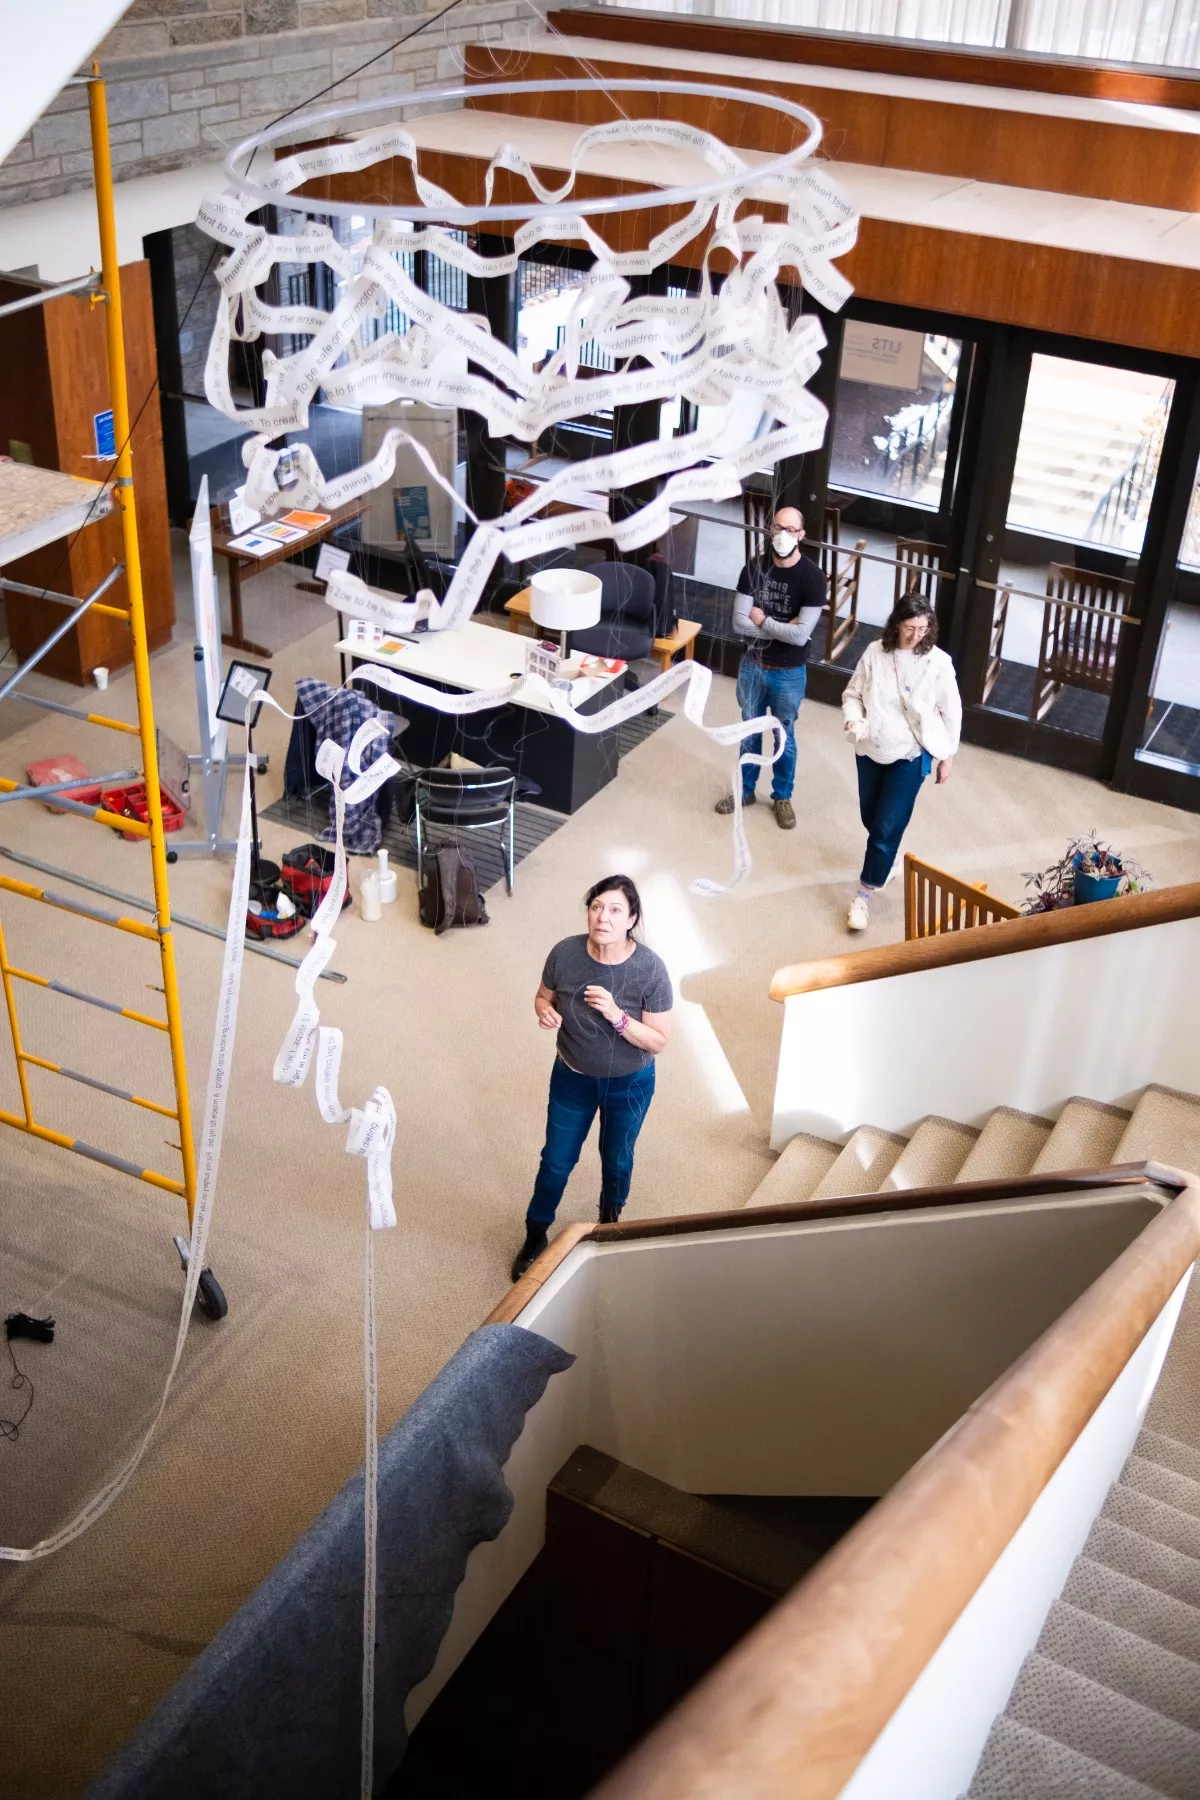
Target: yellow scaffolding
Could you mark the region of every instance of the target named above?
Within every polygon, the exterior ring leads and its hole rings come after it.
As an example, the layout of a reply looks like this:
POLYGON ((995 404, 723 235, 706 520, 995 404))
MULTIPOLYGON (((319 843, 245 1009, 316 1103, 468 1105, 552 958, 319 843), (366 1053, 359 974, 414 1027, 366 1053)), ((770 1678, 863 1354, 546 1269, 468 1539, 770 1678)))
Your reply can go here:
MULTIPOLYGON (((96 63, 86 79, 101 252, 101 287, 90 300, 106 307, 107 356, 117 458, 111 493, 121 520, 129 608, 99 608, 129 621, 138 715, 137 727, 97 714, 77 714, 95 725, 139 737, 147 810, 144 823, 61 797, 54 804, 149 842, 155 911, 153 924, 129 918, 8 877, 0 877, 0 892, 69 912, 94 923, 158 943, 165 1017, 157 1018, 12 965, 0 929, 0 971, 20 1090, 22 1115, 0 1110, 0 1121, 39 1140, 65 1148, 185 1199, 190 1228, 196 1197, 195 1154, 168 889, 167 864, 135 504, 119 272, 105 85, 96 63), (168 1036, 175 1105, 164 1105, 27 1051, 23 1046, 15 996, 17 982, 30 983, 88 1005, 96 1006, 168 1036), (31 1066, 88 1086, 176 1122, 182 1176, 168 1176, 53 1129, 35 1118, 27 1071, 31 1066)), ((68 619, 4 686, 0 699, 119 574, 119 568, 74 610, 68 619)), ((29 800, 54 791, 0 779, 0 792, 29 800)), ((224 1312, 224 1300, 213 1282, 201 1293, 201 1305, 214 1317, 224 1312)), ((186 1258, 186 1244, 175 1240, 186 1258)))

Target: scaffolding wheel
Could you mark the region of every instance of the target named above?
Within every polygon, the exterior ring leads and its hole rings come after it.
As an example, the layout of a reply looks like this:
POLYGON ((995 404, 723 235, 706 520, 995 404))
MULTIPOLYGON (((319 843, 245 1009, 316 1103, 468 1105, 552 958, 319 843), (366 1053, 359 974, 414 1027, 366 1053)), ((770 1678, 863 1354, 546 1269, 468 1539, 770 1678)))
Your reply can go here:
MULTIPOLYGON (((210 1269, 204 1268, 200 1274, 196 1298, 196 1303, 202 1313, 212 1322, 217 1322, 224 1318, 228 1311, 228 1301, 220 1284, 210 1269)), ((182 1269, 186 1275, 189 1259, 189 1244, 186 1238, 175 1236, 173 1242, 179 1256, 182 1269)))
POLYGON ((197 1304, 202 1313, 213 1322, 219 1321, 227 1315, 228 1303, 223 1290, 211 1270, 205 1268, 198 1279, 197 1304))

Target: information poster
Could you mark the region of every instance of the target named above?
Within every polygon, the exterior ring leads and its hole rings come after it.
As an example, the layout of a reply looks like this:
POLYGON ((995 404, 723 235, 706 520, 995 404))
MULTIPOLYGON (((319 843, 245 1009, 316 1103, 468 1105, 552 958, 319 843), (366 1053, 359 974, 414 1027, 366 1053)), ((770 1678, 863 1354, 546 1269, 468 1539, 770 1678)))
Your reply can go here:
POLYGON ((896 390, 918 390, 920 386, 924 349, 924 333, 917 331, 894 329, 848 319, 845 325, 840 370, 841 379, 882 386, 896 390))
POLYGON ((222 661, 219 596, 213 556, 208 479, 206 474, 201 481, 189 537, 195 620, 196 644, 203 652, 209 735, 211 742, 210 754, 217 759, 225 757, 228 727, 217 716, 217 707, 222 685, 222 661))
MULTIPOLYGON (((403 444, 397 448, 393 476, 383 487, 372 491, 370 507, 362 522, 363 542, 378 545, 403 544, 405 519, 417 548, 438 555, 453 555, 455 539, 455 508, 450 495, 433 480, 412 448, 403 444)), ((457 413, 452 409, 398 401, 382 407, 364 407, 362 417, 364 459, 374 455, 388 429, 398 425, 422 444, 447 482, 454 484, 457 450, 457 413)))

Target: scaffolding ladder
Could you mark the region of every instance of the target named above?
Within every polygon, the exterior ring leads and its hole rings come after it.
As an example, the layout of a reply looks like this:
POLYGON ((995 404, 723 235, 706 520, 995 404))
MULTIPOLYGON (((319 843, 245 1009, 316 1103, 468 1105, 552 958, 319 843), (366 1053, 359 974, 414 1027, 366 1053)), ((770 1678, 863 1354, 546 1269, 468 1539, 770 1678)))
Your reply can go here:
MULTIPOLYGON (((91 285, 91 304, 106 308, 107 357, 116 454, 110 494, 121 519, 123 558, 84 599, 47 592, 0 577, 0 590, 36 595, 68 607, 67 617, 0 687, 0 700, 6 699, 58 641, 90 610, 123 620, 130 629, 138 720, 135 725, 24 693, 19 698, 43 709, 82 719, 99 728, 139 739, 147 818, 144 822, 69 798, 69 788, 111 784, 138 774, 136 770, 36 787, 0 777, 0 802, 54 797, 55 806, 148 842, 153 882, 154 923, 131 918, 10 877, 0 876, 0 891, 157 944, 165 1018, 125 1006, 12 964, 0 926, 0 976, 16 1065, 22 1113, 0 1109, 0 1122, 185 1199, 189 1234, 196 1200, 196 1165, 170 907, 162 805, 135 506, 131 435, 105 84, 94 62, 87 89, 101 256, 100 289, 92 276, 0 309, 8 312, 91 285), (15 994, 21 982, 48 990, 84 1005, 100 1008, 167 1037, 175 1104, 167 1105, 24 1049, 15 994), (176 1123, 181 1175, 168 1175, 59 1131, 35 1117, 28 1072, 33 1067, 82 1084, 176 1123), (128 606, 105 605, 101 596, 125 573, 128 606)), ((224 1295, 210 1270, 201 1274, 197 1303, 209 1318, 221 1318, 227 1309, 224 1295)), ((174 1241, 186 1269, 189 1239, 178 1235, 174 1241)))

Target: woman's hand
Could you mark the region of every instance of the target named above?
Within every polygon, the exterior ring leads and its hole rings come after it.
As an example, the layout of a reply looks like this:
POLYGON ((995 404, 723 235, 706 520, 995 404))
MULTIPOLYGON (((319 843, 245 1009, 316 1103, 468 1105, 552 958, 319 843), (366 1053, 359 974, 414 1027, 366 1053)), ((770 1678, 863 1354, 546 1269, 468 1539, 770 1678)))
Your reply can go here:
POLYGON ((534 1004, 539 1026, 547 1030, 558 1030, 562 1024, 561 1016, 554 1007, 556 996, 553 992, 539 986, 535 996, 534 1004))
POLYGON ((936 785, 944 785, 951 778, 953 758, 948 757, 938 762, 936 766, 936 785))
POLYGON ((617 1006, 610 991, 602 985, 596 984, 585 987, 583 996, 587 1005, 600 1013, 611 1024, 616 1024, 622 1016, 623 1009, 617 1006))

